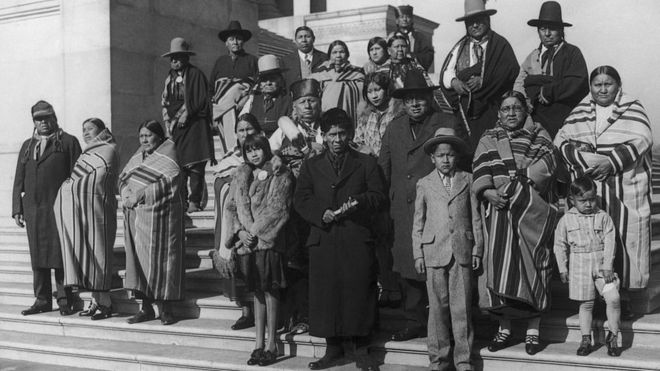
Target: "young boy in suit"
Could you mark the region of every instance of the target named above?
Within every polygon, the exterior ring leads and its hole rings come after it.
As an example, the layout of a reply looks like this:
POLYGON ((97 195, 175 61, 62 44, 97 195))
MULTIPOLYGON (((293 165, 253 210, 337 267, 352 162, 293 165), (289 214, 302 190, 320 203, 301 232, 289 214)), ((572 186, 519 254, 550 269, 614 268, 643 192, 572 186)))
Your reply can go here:
POLYGON ((473 366, 470 359, 473 337, 471 314, 472 271, 480 268, 483 249, 482 222, 476 197, 471 191, 472 175, 456 168, 460 156, 469 153, 467 144, 457 136, 453 128, 440 128, 424 145, 425 152, 430 155, 436 169, 418 181, 412 235, 415 268, 419 274, 425 274, 429 299, 428 344, 431 370, 444 370, 452 367, 450 338, 453 333, 455 345, 453 355, 454 365, 457 371, 472 370, 473 366))

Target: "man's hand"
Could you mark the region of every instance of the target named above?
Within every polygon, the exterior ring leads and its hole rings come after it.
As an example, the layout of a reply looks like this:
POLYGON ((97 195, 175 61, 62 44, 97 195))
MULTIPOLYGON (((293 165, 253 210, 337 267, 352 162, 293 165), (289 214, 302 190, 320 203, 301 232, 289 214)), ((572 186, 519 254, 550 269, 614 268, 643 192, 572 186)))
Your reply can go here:
POLYGON ((484 197, 497 209, 500 210, 504 209, 508 205, 508 200, 505 194, 495 189, 489 189, 483 192, 484 197))
POLYGON ((473 92, 477 90, 481 87, 482 83, 482 78, 479 76, 472 76, 468 81, 466 85, 471 92, 473 92))
POLYGON ((459 79, 458 78, 454 78, 453 80, 452 78, 451 84, 452 88, 460 95, 466 95, 468 94, 470 90, 467 84, 459 79))
POLYGON ((421 258, 417 258, 414 263, 416 272, 419 274, 424 274, 426 273, 425 262, 423 257, 421 258))
POLYGON ((607 158, 603 158, 599 163, 585 171, 585 175, 589 176, 593 179, 597 181, 603 181, 609 176, 613 173, 613 168, 611 162, 607 158))
POLYGON ((344 202, 339 211, 339 215, 342 217, 349 215, 357 209, 357 204, 353 199, 349 197, 348 201, 344 202))
POLYGON ((135 207, 137 205, 138 201, 136 194, 129 189, 126 196, 122 199, 122 203, 125 208, 131 209, 135 207))
POLYGON ((601 270, 600 274, 601 273, 606 283, 610 283, 614 281, 615 277, 615 276, 612 270, 601 270))
POLYGON ((480 269, 481 267, 482 261, 481 257, 477 256, 472 256, 472 267, 473 271, 476 271, 480 269))
POLYGON ((23 228, 25 227, 23 214, 19 213, 15 214, 13 218, 14 218, 15 222, 18 227, 23 228))
POLYGON ((569 277, 568 272, 562 272, 564 273, 560 273, 560 278, 561 282, 565 284, 569 282, 569 277))
POLYGON ((335 221, 336 220, 334 212, 328 209, 328 210, 325 211, 322 218, 323 223, 328 224, 329 224, 335 221))

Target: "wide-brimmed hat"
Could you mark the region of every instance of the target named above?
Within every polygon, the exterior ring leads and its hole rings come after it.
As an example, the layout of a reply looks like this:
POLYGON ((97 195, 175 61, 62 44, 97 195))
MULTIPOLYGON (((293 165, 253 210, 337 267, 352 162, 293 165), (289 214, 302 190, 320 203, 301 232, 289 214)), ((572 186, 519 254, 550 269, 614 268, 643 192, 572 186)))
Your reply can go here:
POLYGON ((406 95, 411 93, 420 92, 430 92, 434 90, 439 88, 439 86, 428 86, 427 82, 421 71, 415 70, 410 70, 405 76, 403 83, 403 87, 397 89, 392 92, 392 97, 400 99, 406 95))
POLYGON ((427 154, 431 154, 437 144, 444 143, 452 144, 453 149, 461 154, 468 153, 468 147, 465 141, 456 135, 455 129, 448 127, 442 127, 437 129, 433 137, 429 139, 424 143, 423 148, 427 154))
POLYGON ((322 92, 320 84, 317 80, 313 79, 303 79, 295 82, 290 85, 290 91, 292 96, 292 100, 294 101, 301 97, 308 96, 316 97, 317 98, 321 98, 322 92))
POLYGON ((43 100, 40 100, 34 104, 31 108, 31 113, 33 118, 40 117, 50 116, 54 116, 55 112, 51 104, 43 100))
POLYGON ((554 1, 545 1, 541 6, 538 19, 533 19, 528 21, 527 24, 534 27, 544 26, 542 25, 553 26, 570 27, 573 25, 562 20, 562 13, 561 6, 558 2, 554 1))
POLYGON ((498 11, 494 9, 485 9, 485 0, 465 0, 464 6, 465 12, 464 16, 457 18, 456 21, 459 22, 464 21, 471 18, 481 16, 490 16, 496 13, 498 11))
POLYGON ((278 57, 271 54, 261 56, 258 60, 258 73, 259 77, 275 73, 281 73, 282 69, 280 61, 278 57))
POLYGON ((223 30, 218 33, 218 37, 224 42, 226 41, 228 37, 234 35, 238 35, 242 36, 244 42, 248 41, 251 38, 252 34, 250 31, 242 28, 240 22, 235 20, 231 20, 227 29, 223 30))
POLYGON ((180 54, 195 55, 195 52, 192 51, 189 43, 185 39, 180 37, 177 37, 173 39, 172 38, 170 46, 170 51, 162 55, 162 57, 168 57, 175 54, 180 54))

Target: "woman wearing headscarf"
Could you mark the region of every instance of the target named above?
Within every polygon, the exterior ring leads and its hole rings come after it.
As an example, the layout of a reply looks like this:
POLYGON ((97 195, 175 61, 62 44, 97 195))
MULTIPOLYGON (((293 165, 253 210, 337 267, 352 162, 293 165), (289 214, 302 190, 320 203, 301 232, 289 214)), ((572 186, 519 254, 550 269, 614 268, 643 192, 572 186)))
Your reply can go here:
POLYGON ((93 321, 110 317, 112 312, 109 290, 112 284, 113 262, 112 258, 117 226, 117 202, 116 195, 119 160, 113 135, 106 127, 103 121, 97 118, 91 118, 83 121, 83 138, 87 146, 76 162, 71 176, 62 184, 54 205, 55 218, 60 238, 64 271, 64 285, 92 291, 92 300, 87 310, 80 312, 79 316, 90 316, 93 321))
POLYGON ((332 108, 340 108, 347 112, 355 123, 357 115, 357 107, 362 98, 361 93, 365 76, 363 70, 359 67, 350 64, 348 59, 350 55, 347 45, 342 40, 335 40, 328 46, 328 61, 323 62, 318 68, 318 72, 311 73, 310 78, 317 80, 321 84, 322 92, 321 100, 322 106, 322 111, 326 111, 332 108))
POLYGON ((165 137, 165 133, 160 123, 150 119, 139 126, 139 137, 141 146, 128 162, 119 177, 119 189, 123 205, 126 255, 126 269, 125 288, 134 291, 137 298, 142 299, 142 306, 139 312, 126 320, 132 324, 154 319, 155 315, 152 304, 157 301, 161 303, 160 318, 163 325, 168 325, 175 322, 169 302, 182 300, 184 295, 184 214, 181 190, 183 183, 181 170, 177 163, 175 143, 165 137))
POLYGON ((564 125, 558 132, 555 142, 571 175, 571 180, 586 174, 595 181, 601 208, 611 216, 616 226, 616 244, 615 270, 618 274, 621 284, 622 318, 632 317, 627 289, 644 289, 648 285, 650 269, 651 216, 651 158, 652 136, 649 119, 640 101, 622 91, 621 78, 616 69, 610 66, 599 66, 590 73, 590 93, 575 108, 566 119, 564 125))
POLYGON ((547 131, 539 124, 534 122, 528 114, 525 98, 520 92, 508 91, 502 96, 498 112, 498 120, 493 129, 486 130, 479 141, 473 162, 474 176, 473 191, 482 202, 487 234, 485 241, 484 267, 489 300, 486 306, 490 314, 499 320, 499 330, 487 348, 494 352, 511 345, 511 319, 529 319, 525 340, 527 353, 532 355, 540 351, 539 338, 540 315, 550 308, 550 281, 552 270, 551 258, 552 238, 559 210, 552 204, 552 185, 557 163, 557 154, 547 131))

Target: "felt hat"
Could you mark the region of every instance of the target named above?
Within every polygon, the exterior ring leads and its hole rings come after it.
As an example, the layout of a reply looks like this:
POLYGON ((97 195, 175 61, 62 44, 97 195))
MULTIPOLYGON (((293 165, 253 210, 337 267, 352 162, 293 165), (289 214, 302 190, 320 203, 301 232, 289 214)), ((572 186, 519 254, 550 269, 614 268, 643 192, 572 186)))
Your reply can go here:
POLYGON ((498 12, 494 9, 485 9, 485 0, 465 0, 464 6, 465 12, 464 16, 460 17, 456 19, 457 22, 461 22, 474 17, 483 16, 490 16, 498 12))
POLYGON ((437 144, 444 143, 451 144, 455 151, 459 152, 460 154, 464 154, 468 153, 468 147, 465 141, 456 135, 455 129, 447 127, 442 127, 437 129, 433 137, 429 139, 424 143, 423 148, 427 154, 431 154, 437 144))
POLYGON ((191 51, 191 47, 189 43, 185 39, 180 37, 177 37, 171 40, 170 48, 169 52, 162 55, 162 57, 168 57, 175 54, 180 54, 195 55, 195 52, 191 51))
POLYGON ((562 13, 561 6, 558 2, 554 1, 545 1, 541 6, 538 19, 533 19, 528 21, 527 24, 534 27, 547 26, 551 26, 570 27, 573 25, 562 20, 562 13))
POLYGON ((43 100, 40 100, 34 104, 31 108, 31 113, 33 118, 39 117, 50 116, 55 116, 55 112, 51 104, 43 100))
POLYGON ((234 35, 238 35, 242 36, 244 42, 248 41, 251 38, 252 34, 250 31, 242 28, 240 22, 232 19, 226 29, 219 32, 218 36, 224 43, 228 37, 234 35))
POLYGON ((410 70, 405 76, 403 83, 403 87, 397 89, 392 92, 392 97, 396 98, 401 99, 406 95, 411 93, 420 92, 430 92, 434 90, 439 88, 439 86, 428 86, 427 82, 422 73, 418 70, 410 70))
POLYGON ((291 84, 290 89, 293 101, 294 101, 301 97, 310 96, 320 98, 322 93, 320 84, 317 80, 311 79, 302 79, 291 84))
POLYGON ((403 5, 397 7, 397 12, 396 16, 397 18, 404 14, 412 17, 413 15, 413 7, 409 5, 403 5))
POLYGON ((261 56, 258 60, 258 71, 259 77, 275 73, 281 73, 282 69, 279 58, 277 56, 270 54, 261 56))

